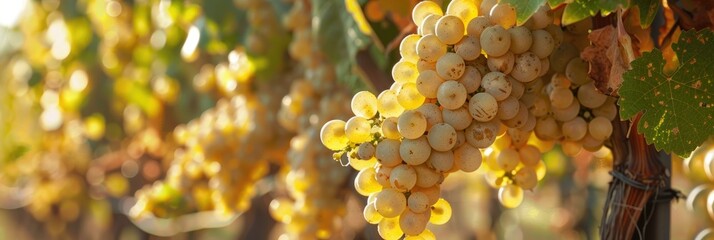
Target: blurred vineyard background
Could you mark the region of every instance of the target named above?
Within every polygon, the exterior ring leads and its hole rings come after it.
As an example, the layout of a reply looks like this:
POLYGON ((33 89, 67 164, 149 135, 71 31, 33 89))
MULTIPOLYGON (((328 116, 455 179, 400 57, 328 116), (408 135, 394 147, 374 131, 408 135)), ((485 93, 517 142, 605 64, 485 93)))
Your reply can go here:
MULTIPOLYGON (((399 58, 398 44, 413 29, 410 12, 416 0, 234 0, 125 0, 9 0, 0 2, 0 209, 0 239, 282 239, 295 231, 335 239, 378 239, 376 227, 363 220, 362 207, 367 200, 356 192, 352 183, 357 173, 335 161, 314 136, 326 119, 347 117, 350 95, 360 90, 385 89, 390 85, 390 68, 399 58), (283 222, 279 209, 289 206, 319 211, 300 221, 283 222)), ((612 155, 606 148, 593 154, 585 152, 567 157, 558 146, 545 146, 543 158, 548 173, 534 192, 526 192, 525 202, 517 209, 504 209, 498 202, 495 190, 487 185, 482 172, 455 174, 442 185, 443 196, 452 204, 454 215, 446 225, 429 227, 441 239, 596 239, 603 203, 611 177, 612 155)), ((692 239, 714 225, 714 160, 714 144, 708 142, 689 158, 672 157, 672 186, 690 195, 672 205, 671 226, 673 239, 692 239)))

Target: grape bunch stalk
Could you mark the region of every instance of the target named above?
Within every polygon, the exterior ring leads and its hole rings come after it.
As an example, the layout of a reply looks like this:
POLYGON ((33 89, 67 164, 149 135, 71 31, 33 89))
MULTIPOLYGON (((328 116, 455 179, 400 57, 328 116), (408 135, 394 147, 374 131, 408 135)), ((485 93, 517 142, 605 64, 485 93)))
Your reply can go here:
POLYGON ((451 1, 445 11, 436 2, 426 1, 418 3, 412 11, 412 18, 417 27, 417 33, 406 36, 399 46, 401 58, 392 68, 393 83, 389 89, 375 95, 366 91, 357 93, 352 99, 351 108, 355 116, 347 120, 331 120, 324 125, 319 136, 324 146, 335 151, 334 158, 339 161, 345 154, 351 165, 365 165, 355 180, 355 187, 359 193, 369 197, 363 215, 369 223, 378 224, 379 235, 386 239, 397 239, 404 235, 409 239, 433 239, 434 235, 426 228, 427 223, 445 224, 452 214, 450 204, 440 196, 440 185, 449 174, 457 171, 472 172, 483 168, 488 184, 498 188, 498 197, 504 207, 512 208, 520 205, 524 197, 524 190, 532 190, 545 175, 545 165, 540 158, 542 152, 551 148, 556 141, 560 140, 578 150, 580 146, 591 151, 598 150, 611 133, 614 101, 596 90, 587 75, 587 65, 574 55, 565 61, 557 56, 565 33, 556 23, 549 8, 543 6, 524 24, 517 26, 515 9, 507 4, 485 1, 478 6, 471 1, 451 1), (555 70, 550 62, 560 64, 555 70))

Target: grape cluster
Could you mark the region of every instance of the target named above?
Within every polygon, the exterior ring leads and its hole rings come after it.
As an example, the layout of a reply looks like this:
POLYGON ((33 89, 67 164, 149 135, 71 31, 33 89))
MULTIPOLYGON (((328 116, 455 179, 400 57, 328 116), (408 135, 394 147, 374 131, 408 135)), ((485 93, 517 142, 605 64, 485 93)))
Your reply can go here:
POLYGON ((392 67, 393 85, 376 96, 368 92, 359 92, 352 99, 352 110, 355 115, 347 121, 333 120, 325 124, 321 132, 322 143, 339 157, 346 154, 350 162, 366 162, 355 180, 356 190, 370 199, 363 213, 368 222, 379 225, 380 236, 390 239, 425 234, 426 223, 444 224, 451 214, 448 202, 439 198, 439 184, 453 171, 473 172, 485 161, 487 182, 499 189, 499 199, 504 207, 516 207, 523 201, 523 189, 532 190, 545 175, 545 166, 540 157, 541 152, 552 148, 554 141, 563 139, 579 143, 594 152, 611 133, 610 115, 604 115, 614 101, 596 90, 592 84, 587 85, 587 63, 569 67, 565 74, 558 74, 551 68, 551 61, 564 61, 552 58, 554 50, 559 49, 563 36, 562 29, 556 25, 548 8, 543 6, 523 25, 517 27, 515 9, 507 4, 485 1, 479 6, 470 1, 452 1, 444 12, 438 4, 430 1, 422 1, 412 11, 412 18, 417 27, 417 34, 408 35, 402 41, 399 49, 402 59, 392 67))
POLYGON ((308 1, 295 1, 283 21, 285 27, 293 32, 293 39, 289 46, 291 56, 300 64, 296 70, 301 74, 292 83, 288 94, 283 97, 277 117, 281 126, 296 134, 290 141, 287 159, 276 178, 284 181, 289 196, 280 196, 272 200, 269 210, 274 219, 282 223, 286 239, 308 239, 313 238, 326 239, 334 237, 339 229, 339 223, 346 211, 344 194, 342 190, 349 175, 349 171, 333 163, 331 151, 311 143, 319 140, 320 127, 327 119, 345 116, 349 113, 348 98, 335 82, 334 68, 321 55, 319 48, 313 46, 315 42, 311 41, 312 31, 309 20, 311 10, 308 1))

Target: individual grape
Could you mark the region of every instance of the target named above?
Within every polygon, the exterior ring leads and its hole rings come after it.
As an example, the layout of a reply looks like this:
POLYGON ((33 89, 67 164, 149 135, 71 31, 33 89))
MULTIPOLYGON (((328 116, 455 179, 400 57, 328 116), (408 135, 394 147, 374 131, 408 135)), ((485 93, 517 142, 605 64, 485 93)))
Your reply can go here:
POLYGON ((562 127, 562 131, 565 138, 572 141, 577 141, 583 138, 587 134, 588 126, 586 121, 581 117, 577 117, 572 120, 563 123, 562 127))
POLYGON ((592 81, 588 76, 589 64, 581 58, 577 57, 570 60, 567 64, 565 69, 565 73, 568 79, 573 83, 577 85, 582 85, 591 81, 592 81))
POLYGON ((529 82, 533 80, 538 77, 539 73, 543 70, 540 59, 534 54, 530 52, 525 52, 525 53, 518 55, 515 59, 513 70, 510 75, 517 80, 523 82, 529 82))
POLYGON ((600 106, 600 107, 593 109, 592 110, 593 115, 599 117, 604 117, 609 120, 611 121, 615 119, 617 115, 617 107, 615 106, 615 102, 614 98, 608 97, 605 103, 600 106))
POLYGON ((378 213, 375 207, 374 203, 368 203, 364 208, 363 212, 363 216, 366 221, 371 224, 378 224, 383 218, 383 216, 378 213))
POLYGON ((466 36, 461 39, 454 47, 454 52, 460 56, 467 61, 471 61, 477 59, 481 53, 481 48, 480 41, 477 37, 466 36))
POLYGON ((465 64, 462 58, 457 54, 449 52, 445 54, 439 58, 436 64, 436 71, 438 75, 442 78, 446 80, 455 80, 461 77, 465 70, 465 64))
POLYGON ((547 31, 543 30, 536 30, 532 32, 533 38, 533 42, 531 46, 530 51, 532 52, 540 58, 545 58, 549 56, 552 52, 555 47, 555 42, 552 37, 547 31))
POLYGON ((533 24, 532 28, 535 29, 542 29, 547 27, 548 25, 553 23, 553 16, 551 12, 549 7, 545 5, 542 5, 531 17, 532 21, 533 19, 533 24))
POLYGON ((576 117, 579 113, 580 109, 580 104, 578 100, 574 99, 571 104, 571 105, 564 109, 552 108, 553 115, 555 119, 561 122, 565 122, 571 120, 576 117))
POLYGON ((519 26, 508 29, 508 31, 512 40, 509 50, 515 54, 520 54, 525 52, 529 50, 531 46, 533 41, 533 37, 531 31, 527 28, 523 26, 519 26))
POLYGON ((564 73, 569 62, 573 59, 578 58, 579 52, 576 47, 569 43, 564 43, 558 47, 554 50, 549 58, 550 62, 551 68, 554 72, 560 73, 564 73))
POLYGON ((395 82, 402 83, 416 82, 417 76, 418 78, 419 73, 415 64, 411 62, 402 60, 396 63, 392 68, 392 77, 395 82))
POLYGON ((438 184, 433 185, 433 186, 425 188, 417 188, 415 187, 412 192, 423 192, 427 197, 429 201, 430 206, 435 204, 439 199, 441 195, 440 189, 440 185, 438 184))
POLYGON ((422 1, 415 5, 412 11, 412 20, 416 25, 420 25, 426 17, 433 14, 438 15, 443 15, 443 11, 440 5, 436 3, 431 1, 422 1))
POLYGON ((351 103, 351 108, 354 114, 357 116, 368 119, 374 117, 377 112, 377 107, 378 103, 375 95, 368 91, 361 91, 353 96, 351 103))
POLYGON ((499 25, 495 25, 487 27, 483 30, 480 37, 480 41, 482 49, 489 57, 497 57, 507 53, 509 49, 511 44, 511 40, 510 35, 504 28, 499 25))
POLYGON ((345 134, 350 141, 356 143, 360 143, 365 142, 370 140, 372 136, 371 133, 371 126, 368 120, 362 117, 354 116, 348 120, 345 126, 345 134))
POLYGON ((405 192, 411 189, 415 186, 417 179, 416 170, 415 172, 414 168, 406 164, 400 164, 392 169, 390 176, 390 183, 393 189, 401 192, 405 192))
POLYGON ((470 99, 469 104, 469 111, 472 117, 476 120, 482 122, 486 122, 491 120, 495 118, 498 112, 498 104, 496 99, 491 94, 487 93, 477 93, 470 99))
POLYGON ((603 145, 603 141, 596 139, 590 134, 589 133, 581 140, 579 141, 581 142, 583 149, 584 149, 590 152, 594 152, 600 149, 603 145))
POLYGON ((371 158, 366 160, 356 159, 358 158, 352 158, 349 154, 348 157, 349 165, 354 169, 358 171, 361 171, 362 169, 374 167, 374 166, 377 162, 377 159, 374 157, 371 158))
POLYGON ((468 95, 466 89, 463 84, 457 81, 444 81, 439 87, 437 93, 437 99, 439 103, 443 108, 448 109, 456 109, 463 106, 465 102, 468 95))
POLYGON ((405 109, 400 105, 398 100, 396 91, 392 90, 386 90, 381 93, 377 96, 378 101, 377 108, 381 116, 386 117, 398 117, 405 109))
POLYGON ((456 130, 460 131, 466 129, 470 125, 473 120, 467 108, 465 107, 461 107, 453 110, 447 109, 443 109, 442 114, 443 118, 443 122, 448 124, 452 126, 456 130))
POLYGON ((447 51, 447 47, 436 35, 428 34, 430 35, 425 35, 418 41, 416 50, 419 57, 423 60, 430 62, 435 62, 441 58, 447 51))
POLYGON ((509 97, 498 103, 498 112, 497 117, 502 120, 511 119, 515 117, 519 111, 520 104, 516 97, 512 97, 514 96, 509 96, 509 97))
POLYGON ((482 79, 481 85, 489 95, 491 95, 496 101, 501 101, 507 98, 511 93, 512 89, 512 85, 507 79, 505 74, 500 72, 495 71, 485 74, 482 79))
POLYGON ((395 189, 391 188, 385 188, 377 194, 374 204, 377 210, 383 217, 388 218, 393 218, 399 216, 406 208, 406 198, 404 194, 395 189))
POLYGON ((417 187, 426 188, 430 187, 438 183, 441 179, 442 175, 438 173, 433 169, 429 167, 425 164, 424 164, 413 166, 416 171, 417 177, 416 185, 417 187))
POLYGON ((398 119, 398 131, 404 138, 409 139, 415 139, 423 135, 426 130, 427 123, 425 117, 419 112, 414 110, 410 110, 404 112, 398 119))
POLYGON ((523 165, 531 167, 535 167, 540 160, 540 156, 541 154, 538 148, 532 145, 526 145, 518 149, 518 150, 521 162, 523 165))
POLYGON ((464 35, 465 31, 465 26, 463 22, 459 17, 451 15, 447 15, 442 17, 436 22, 435 34, 440 41, 448 45, 453 45, 459 42, 464 35))
POLYGON ((487 63, 489 70, 493 72, 501 72, 507 74, 511 72, 514 66, 515 60, 515 56, 512 52, 508 51, 504 55, 496 57, 492 56, 488 58, 487 63))
POLYGON ((403 38, 399 46, 400 56, 401 56, 403 60, 416 64, 416 63, 419 59, 419 57, 416 52, 416 49, 417 43, 421 37, 419 35, 415 34, 410 34, 403 38))
POLYGON ((524 103, 520 102, 519 104, 519 108, 518 112, 515 117, 503 121, 503 124, 509 127, 510 128, 520 128, 524 126, 527 122, 530 114, 529 113, 528 109, 525 105, 524 103))
POLYGON ((378 165, 375 169, 376 175, 375 173, 375 177, 377 181, 381 186, 386 188, 390 188, 391 186, 390 178, 393 167, 389 167, 379 164, 378 165))
POLYGON ((436 104, 432 103, 424 103, 423 105, 416 109, 419 112, 424 116, 427 121, 427 125, 426 129, 431 129, 435 124, 442 123, 443 121, 442 112, 439 107, 436 104))
POLYGON ((370 167, 371 168, 366 168, 360 171, 355 178, 354 183, 355 190, 361 195, 365 196, 369 196, 370 194, 375 193, 381 190, 382 186, 376 181, 376 174, 375 169, 370 167))
POLYGON ((582 148, 582 145, 577 141, 564 140, 562 141, 561 142, 561 147, 564 154, 568 156, 573 157, 577 155, 581 152, 582 148))
POLYGON ((477 68, 470 66, 466 66, 464 73, 458 80, 459 82, 463 84, 466 89, 467 93, 473 93, 477 91, 480 86, 481 82, 481 74, 478 70, 477 68))
POLYGON ((524 131, 518 128, 508 128, 507 131, 508 134, 511 138, 511 142, 513 147, 520 148, 525 147, 531 135, 531 131, 524 131))
POLYGON ((445 81, 440 77, 439 77, 436 71, 430 70, 425 70, 420 73, 416 81, 417 91, 427 98, 437 98, 437 93, 439 86, 445 81))
POLYGON ((402 237, 403 232, 399 226, 399 217, 386 218, 386 217, 380 221, 377 227, 378 233, 383 239, 392 240, 396 240, 402 237))
POLYGON ((509 172, 515 169, 515 167, 521 162, 519 152, 512 148, 507 148, 502 150, 499 154, 497 158, 497 164, 499 168, 499 169, 504 171, 509 172))
POLYGON ((420 94, 416 86, 416 83, 409 82, 402 85, 397 92, 397 100, 400 105, 405 109, 409 110, 417 108, 423 104, 425 100, 424 96, 420 94))
POLYGON ((359 145, 357 151, 357 155, 359 159, 364 160, 368 160, 373 158, 375 153, 376 149, 372 143, 366 142, 359 145))
POLYGON ((450 205, 447 201, 442 198, 440 198, 431 208, 431 217, 429 220, 430 223, 437 225, 442 225, 449 221, 451 217, 452 213, 452 209, 450 205))
POLYGON ((418 27, 419 33, 419 35, 425 36, 428 35, 435 35, 435 31, 436 25, 438 21, 442 16, 443 15, 431 14, 433 15, 428 15, 421 23, 419 29, 418 27))
POLYGON ((430 62, 423 59, 419 59, 417 63, 417 69, 420 73, 425 71, 430 70, 435 72, 436 70, 436 62, 430 62))
POLYGON ((385 166, 389 167, 393 167, 397 165, 402 162, 402 158, 400 156, 400 149, 401 141, 389 139, 385 139, 380 142, 377 145, 375 154, 380 163, 385 166))
POLYGON ((454 155, 452 151, 438 152, 440 151, 432 151, 432 153, 429 158, 428 162, 434 169, 435 170, 440 173, 447 172, 452 169, 454 162, 454 155))
POLYGON ((430 217, 431 213, 430 211, 426 211, 421 213, 415 213, 408 209, 406 209, 402 214, 399 219, 400 227, 402 231, 406 234, 411 235, 417 235, 421 233, 425 230, 430 217))
POLYGON ((400 156, 407 164, 414 165, 418 165, 424 163, 429 157, 432 151, 426 136, 422 136, 415 139, 404 139, 401 144, 399 150, 400 156))
POLYGON ((578 99, 582 105, 588 108, 593 109, 599 107, 604 104, 607 99, 607 95, 605 95, 599 92, 598 91, 593 82, 581 85, 578 89, 577 95, 578 99))
POLYGON ((532 190, 536 186, 538 181, 535 169, 530 167, 525 167, 518 170, 514 177, 514 182, 515 184, 523 189, 528 190, 532 190))
POLYGON ((499 132, 500 124, 499 122, 494 120, 495 121, 485 122, 473 121, 471 125, 465 131, 465 136, 468 143, 477 148, 486 148, 490 146, 495 140, 499 132))
POLYGON ((434 125, 429 131, 427 137, 429 144, 434 150, 439 151, 446 151, 452 149, 456 142, 457 138, 455 129, 451 125, 444 123, 440 123, 434 125))
POLYGON ((478 12, 474 1, 470 0, 452 0, 447 7, 446 14, 451 15, 458 16, 462 20, 464 25, 468 24, 470 21, 478 16, 478 12))
POLYGON ((409 210, 415 213, 420 213, 427 212, 427 209, 428 211, 430 206, 429 204, 429 200, 426 194, 422 192, 413 191, 408 198, 407 203, 409 210))
POLYGON ((610 137, 612 133, 613 129, 612 124, 610 120, 604 117, 594 117, 588 124, 588 132, 593 138, 598 140, 603 141, 610 137))
POLYGON ((336 151, 341 150, 349 145, 349 140, 345 133, 345 127, 346 123, 341 120, 331 120, 324 124, 320 132, 320 139, 324 146, 331 150, 336 151))
POLYGON ((400 133, 398 131, 397 120, 399 120, 395 117, 389 117, 384 120, 381 127, 382 133, 383 136, 388 139, 400 139, 401 137, 400 133))
POLYGON ((520 130, 529 132, 534 130, 537 121, 536 117, 532 114, 528 114, 528 118, 526 121, 525 125, 519 127, 520 130))
POLYGON ((504 186, 499 189, 498 198, 502 205, 507 208, 515 208, 519 206, 522 202, 524 197, 523 189, 515 185, 509 184, 504 186))
POLYGON ((498 0, 482 0, 479 6, 479 13, 482 15, 489 15, 490 11, 498 2, 498 0))
POLYGON ((478 16, 470 21, 467 25, 467 32, 468 36, 474 37, 480 40, 480 37, 483 31, 488 27, 492 25, 489 19, 485 16, 478 16))
POLYGON ((466 172, 472 172, 477 170, 481 166, 482 162, 482 156, 480 151, 476 148, 468 144, 464 144, 458 148, 454 152, 454 163, 459 170, 466 172))
POLYGON ((570 89, 564 88, 556 88, 549 94, 550 102, 551 100, 551 105, 553 108, 564 109, 571 105, 574 99, 573 95, 570 89))
POLYGON ((547 115, 550 110, 551 105, 550 104, 550 100, 548 96, 540 95, 538 95, 533 101, 533 102, 529 108, 529 109, 531 113, 532 114, 537 117, 542 117, 547 115))
POLYGON ((491 22, 495 24, 499 25, 506 29, 508 29, 516 25, 516 12, 514 7, 507 3, 498 3, 493 6, 490 10, 489 14, 491 22))
POLYGON ((514 98, 520 99, 523 95, 525 92, 525 87, 524 83, 521 82, 514 79, 513 77, 507 76, 508 81, 511 83, 512 87, 511 96, 516 97, 514 98))

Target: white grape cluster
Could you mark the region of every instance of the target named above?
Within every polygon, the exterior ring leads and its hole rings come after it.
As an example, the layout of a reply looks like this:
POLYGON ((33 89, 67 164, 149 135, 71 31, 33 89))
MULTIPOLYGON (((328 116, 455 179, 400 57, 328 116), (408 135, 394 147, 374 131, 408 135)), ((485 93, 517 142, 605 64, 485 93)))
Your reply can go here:
POLYGON ((297 80, 293 80, 288 94, 283 97, 277 116, 280 125, 296 135, 290 140, 287 160, 276 177, 284 184, 289 196, 276 198, 271 201, 269 210, 272 217, 282 224, 282 229, 286 232, 279 238, 294 239, 309 239, 313 238, 326 239, 333 238, 340 229, 340 222, 346 211, 345 204, 344 185, 349 176, 349 170, 333 163, 331 150, 310 143, 319 141, 320 126, 328 119, 347 116, 349 112, 348 97, 335 82, 336 77, 333 66, 322 57, 319 48, 313 47, 314 42, 309 38, 312 34, 309 19, 311 8, 302 0, 294 2, 283 22, 285 27, 293 32, 293 38, 290 44, 290 55, 300 63, 296 69, 300 74, 297 80), (295 50, 306 51, 301 53, 295 50))
POLYGON ((275 36, 281 30, 277 14, 270 1, 264 0, 235 0, 234 3, 238 8, 245 10, 247 17, 248 23, 250 27, 245 39, 244 46, 253 54, 266 54, 271 46, 270 45, 271 37, 275 36))
MULTIPOLYGON (((163 181, 159 181, 136 192, 137 201, 128 214, 136 220, 151 218, 173 218, 196 211, 212 211, 218 214, 229 214, 246 211, 250 206, 250 201, 256 189, 255 182, 263 177, 269 171, 268 152, 272 149, 276 132, 272 127, 275 124, 267 119, 267 106, 255 95, 245 92, 229 98, 220 99, 214 107, 205 111, 199 118, 191 121, 187 124, 177 126, 173 133, 174 141, 181 146, 173 151, 171 164, 163 181)), ((225 76, 235 78, 234 72, 225 76)))

